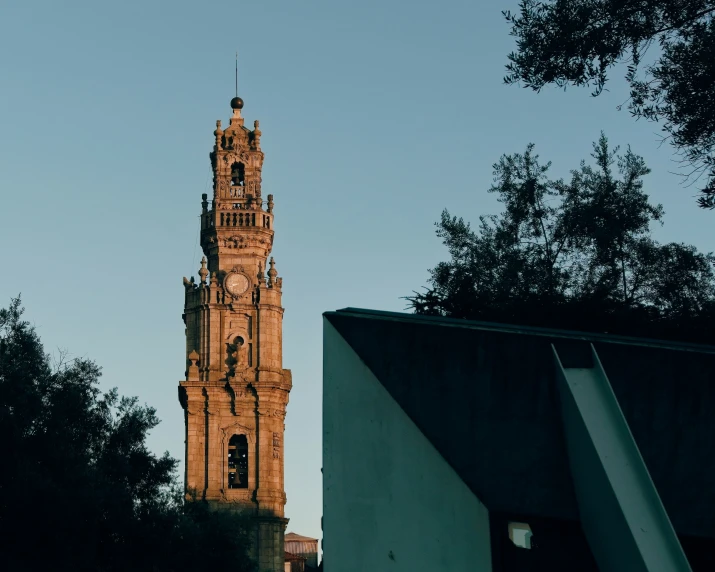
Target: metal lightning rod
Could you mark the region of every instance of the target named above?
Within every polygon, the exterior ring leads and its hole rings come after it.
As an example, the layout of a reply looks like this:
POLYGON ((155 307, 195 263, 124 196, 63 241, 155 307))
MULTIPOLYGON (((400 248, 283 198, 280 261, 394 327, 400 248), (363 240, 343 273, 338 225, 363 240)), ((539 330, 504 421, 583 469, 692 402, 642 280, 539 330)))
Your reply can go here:
POLYGON ((236 51, 236 56, 235 79, 235 83, 236 97, 238 97, 237 84, 237 53, 236 51))

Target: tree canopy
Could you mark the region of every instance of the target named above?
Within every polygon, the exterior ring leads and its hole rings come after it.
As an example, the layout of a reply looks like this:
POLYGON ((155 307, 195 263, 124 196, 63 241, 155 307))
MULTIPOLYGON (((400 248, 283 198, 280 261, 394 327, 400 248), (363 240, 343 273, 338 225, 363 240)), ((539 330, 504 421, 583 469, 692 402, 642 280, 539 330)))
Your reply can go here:
POLYGON ((116 389, 103 393, 97 388, 101 369, 90 360, 48 357, 34 328, 22 319, 23 310, 18 297, 5 309, 0 309, 0 432, 3 436, 3 468, 0 472, 0 522, 4 534, 0 538, 5 570, 45 569, 83 571, 168 571, 210 569, 253 570, 248 556, 249 542, 247 522, 241 516, 210 510, 203 502, 185 502, 176 474, 177 461, 166 453, 158 458, 147 449, 146 434, 159 423, 154 408, 140 405, 136 398, 120 397, 116 389))
POLYGON ((606 86, 608 69, 619 63, 626 64, 626 79, 630 85, 629 110, 634 117, 663 122, 665 136, 676 149, 686 170, 684 177, 694 183, 705 176, 698 202, 702 208, 715 209, 715 65, 715 0, 521 0, 518 15, 502 12, 511 26, 511 34, 517 38, 517 51, 508 56, 506 84, 520 83, 539 92, 546 84, 584 86, 589 85, 594 88, 592 95, 598 96, 606 86), (645 53, 657 41, 660 52, 654 63, 643 65, 645 53))
POLYGON ((429 288, 406 298, 413 310, 421 314, 675 339, 715 344, 715 256, 698 252, 695 247, 680 243, 660 244, 651 237, 651 224, 663 222, 663 206, 651 204, 643 188, 643 178, 650 172, 643 159, 628 149, 622 154, 610 147, 604 134, 593 146, 592 165, 583 160, 568 180, 548 178, 551 163, 541 163, 531 143, 523 154, 504 155, 494 166, 494 183, 489 192, 496 193, 505 210, 500 215, 481 216, 476 231, 468 223, 444 210, 436 232, 448 248, 451 260, 438 264, 431 272, 429 288))

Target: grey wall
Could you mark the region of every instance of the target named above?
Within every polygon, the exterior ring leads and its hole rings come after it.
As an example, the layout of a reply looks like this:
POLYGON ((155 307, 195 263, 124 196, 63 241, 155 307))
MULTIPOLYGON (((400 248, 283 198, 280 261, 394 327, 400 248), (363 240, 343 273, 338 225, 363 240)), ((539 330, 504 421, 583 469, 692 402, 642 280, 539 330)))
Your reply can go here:
POLYGON ((479 572, 491 571, 489 515, 486 509, 329 322, 324 318, 323 470, 324 501, 323 550, 327 565, 343 572, 363 572, 367 570, 389 570, 409 572, 420 570, 439 570, 479 572))

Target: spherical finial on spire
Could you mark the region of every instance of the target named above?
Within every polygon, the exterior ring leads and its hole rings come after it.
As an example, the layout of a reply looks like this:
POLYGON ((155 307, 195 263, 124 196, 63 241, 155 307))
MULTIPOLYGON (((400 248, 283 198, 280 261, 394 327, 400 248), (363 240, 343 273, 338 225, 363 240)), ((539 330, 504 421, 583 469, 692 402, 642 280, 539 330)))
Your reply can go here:
POLYGON ((239 110, 243 108, 244 104, 243 100, 239 97, 237 96, 232 99, 230 103, 232 109, 239 109, 239 110))

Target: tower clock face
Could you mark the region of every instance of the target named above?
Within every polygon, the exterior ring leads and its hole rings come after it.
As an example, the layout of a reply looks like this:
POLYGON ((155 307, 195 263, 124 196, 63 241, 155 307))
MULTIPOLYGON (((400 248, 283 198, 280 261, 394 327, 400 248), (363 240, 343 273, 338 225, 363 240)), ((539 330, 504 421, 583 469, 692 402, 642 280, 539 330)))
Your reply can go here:
POLYGON ((243 274, 232 272, 226 278, 224 284, 225 289, 233 296, 239 296, 247 291, 249 286, 248 278, 243 274))

